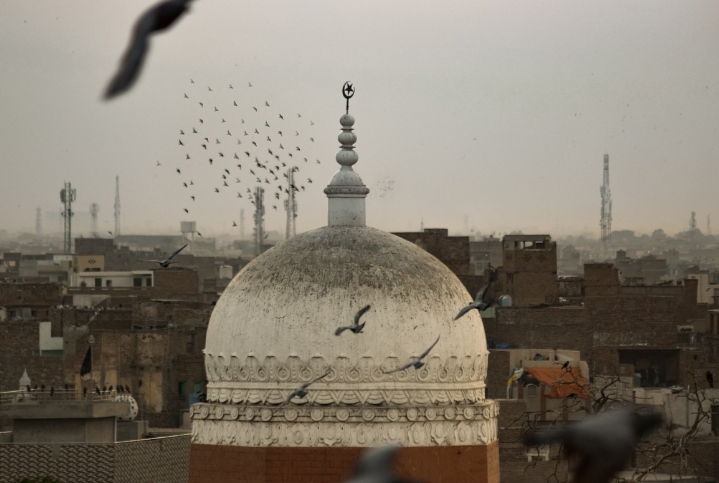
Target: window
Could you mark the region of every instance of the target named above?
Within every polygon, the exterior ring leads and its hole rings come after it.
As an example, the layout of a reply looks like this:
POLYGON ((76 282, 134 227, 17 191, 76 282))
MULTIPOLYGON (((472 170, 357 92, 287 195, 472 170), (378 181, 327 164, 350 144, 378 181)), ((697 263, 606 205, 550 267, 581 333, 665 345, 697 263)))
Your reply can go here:
POLYGON ((141 287, 142 285, 142 278, 138 277, 135 277, 133 280, 133 286, 136 287, 141 287))
POLYGON ((95 287, 102 287, 102 279, 100 278, 95 278, 95 287))
POLYGON ((108 279, 107 281, 106 279, 106 287, 112 287, 112 280, 108 279))
POLYGON ((196 382, 195 382, 193 387, 193 391, 195 394, 201 392, 202 390, 202 383, 196 382))
POLYGON ((186 394, 186 382, 183 381, 178 383, 178 393, 179 397, 184 397, 186 394))
POLYGON ((152 285, 152 279, 148 277, 148 278, 145 279, 145 286, 147 287, 151 287, 152 285))

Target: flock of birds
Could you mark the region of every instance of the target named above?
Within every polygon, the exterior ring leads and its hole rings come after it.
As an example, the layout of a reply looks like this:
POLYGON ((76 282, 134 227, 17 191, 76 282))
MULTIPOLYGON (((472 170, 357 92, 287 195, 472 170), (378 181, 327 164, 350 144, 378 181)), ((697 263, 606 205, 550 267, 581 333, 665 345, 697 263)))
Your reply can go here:
MULTIPOLYGON (((268 101, 254 105, 245 105, 245 98, 232 83, 221 89, 210 86, 201 87, 190 78, 190 86, 183 94, 183 102, 187 102, 195 119, 191 125, 180 128, 176 145, 181 152, 179 160, 172 166, 181 186, 188 191, 187 202, 181 209, 189 215, 196 201, 208 191, 211 197, 227 192, 236 193, 236 198, 256 205, 256 187, 263 188, 263 208, 277 211, 291 191, 296 195, 304 191, 313 181, 307 173, 322 161, 312 155, 315 138, 308 131, 315 123, 298 113, 289 114, 273 107, 268 101), (208 189, 201 188, 198 177, 208 179, 207 172, 214 181, 208 189)), ((248 82, 246 89, 252 89, 252 84, 248 82)), ((157 168, 164 165, 157 160, 157 168)))

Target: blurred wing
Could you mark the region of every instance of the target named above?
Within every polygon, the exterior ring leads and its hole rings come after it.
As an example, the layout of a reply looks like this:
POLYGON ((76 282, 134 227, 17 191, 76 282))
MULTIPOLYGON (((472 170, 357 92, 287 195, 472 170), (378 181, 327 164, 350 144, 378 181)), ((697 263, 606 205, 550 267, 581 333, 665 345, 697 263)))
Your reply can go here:
POLYGON ((420 360, 428 355, 429 353, 434 347, 438 342, 440 338, 440 336, 438 336, 434 343, 419 356, 418 359, 420 359, 420 360))
POLYGON ((351 328, 349 327, 338 327, 335 332, 335 335, 338 336, 342 334, 345 330, 349 330, 351 328))
POLYGON ((480 302, 482 301, 487 290, 489 286, 489 284, 487 284, 481 288, 476 295, 475 300, 475 302, 480 302))
POLYGON ((460 311, 453 320, 457 320, 466 314, 466 313, 475 308, 475 304, 470 304, 461 309, 460 311))
POLYGON ((184 249, 187 245, 186 243, 185 245, 172 253, 167 259, 168 261, 171 260, 184 249))
POLYGON ((371 308, 371 305, 367 305, 362 308, 355 314, 354 321, 354 325, 359 325, 359 321, 362 316, 371 308))
POLYGON ((111 81, 105 93, 105 98, 109 99, 130 89, 137 79, 142 68, 143 63, 149 47, 149 36, 155 24, 157 12, 155 9, 151 9, 142 16, 138 21, 134 29, 130 44, 121 61, 119 69, 111 81))

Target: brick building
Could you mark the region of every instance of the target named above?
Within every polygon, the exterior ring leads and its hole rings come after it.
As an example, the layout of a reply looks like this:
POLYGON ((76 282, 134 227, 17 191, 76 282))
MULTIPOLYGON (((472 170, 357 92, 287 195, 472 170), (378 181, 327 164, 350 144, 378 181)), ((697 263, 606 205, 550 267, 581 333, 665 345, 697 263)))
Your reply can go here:
POLYGON ((502 241, 502 265, 498 272, 498 282, 494 290, 495 294, 499 292, 510 297, 512 306, 517 307, 554 303, 557 298, 557 247, 549 235, 506 235, 502 241))

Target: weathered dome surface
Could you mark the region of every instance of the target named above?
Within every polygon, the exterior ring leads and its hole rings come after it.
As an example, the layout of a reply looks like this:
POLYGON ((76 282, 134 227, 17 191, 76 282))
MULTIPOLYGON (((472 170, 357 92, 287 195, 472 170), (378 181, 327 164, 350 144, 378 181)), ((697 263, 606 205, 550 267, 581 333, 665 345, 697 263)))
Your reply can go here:
POLYGON ((215 307, 207 331, 205 357, 208 382, 208 404, 193 406, 193 441, 208 444, 303 446, 329 445, 364 446, 392 442, 405 445, 488 444, 496 439, 496 404, 483 398, 488 354, 481 316, 474 310, 456 322, 452 320, 460 308, 473 300, 459 280, 445 265, 419 247, 393 235, 367 227, 336 226, 321 228, 295 237, 265 252, 247 265, 228 286, 215 307), (350 325, 355 313, 368 303, 372 308, 362 317, 366 324, 363 333, 334 335, 336 327, 350 325), (391 374, 385 374, 422 353, 440 336, 421 369, 411 368, 391 374), (306 397, 284 401, 295 388, 327 372, 328 376, 310 386, 306 397))
POLYGON ((395 356, 402 363, 428 348, 439 335, 441 339, 429 355, 446 360, 451 357, 472 357, 486 353, 486 340, 481 319, 475 310, 456 322, 451 319, 472 299, 457 277, 442 263, 424 250, 394 235, 367 227, 325 227, 295 237, 271 249, 247 265, 227 287, 213 311, 207 334, 206 353, 227 358, 233 355, 242 358, 252 354, 259 358, 271 356, 283 361, 292 355, 306 360, 317 355, 327 358, 347 357, 355 365, 364 356, 381 362, 395 356), (336 327, 349 325, 358 310, 369 303, 373 308, 362 318, 367 324, 362 334, 343 333, 340 337, 333 335, 336 327))

